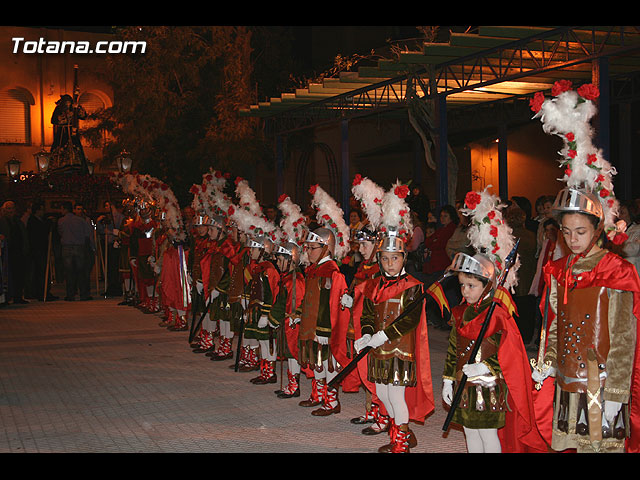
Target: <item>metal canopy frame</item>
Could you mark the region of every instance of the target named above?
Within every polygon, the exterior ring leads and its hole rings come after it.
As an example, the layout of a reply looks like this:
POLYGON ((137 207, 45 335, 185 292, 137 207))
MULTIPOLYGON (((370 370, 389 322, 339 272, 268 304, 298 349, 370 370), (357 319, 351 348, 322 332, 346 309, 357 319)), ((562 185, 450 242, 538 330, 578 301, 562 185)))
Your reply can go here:
MULTIPOLYGON (((398 112, 407 108, 407 94, 410 90, 431 103, 437 123, 438 204, 447 203, 447 186, 446 147, 449 123, 453 130, 464 131, 464 116, 493 115, 492 122, 504 136, 506 126, 496 124, 510 118, 524 118, 529 98, 537 91, 548 91, 558 79, 568 79, 576 83, 596 81, 601 90, 601 121, 608 129, 608 106, 622 96, 636 95, 640 84, 640 57, 635 55, 640 49, 640 26, 564 26, 560 27, 502 26, 479 26, 477 34, 452 34, 449 43, 425 43, 422 52, 402 52, 395 60, 379 60, 376 67, 362 67, 339 78, 325 79, 322 84, 316 84, 239 111, 239 115, 259 117, 266 119, 266 133, 278 138, 295 131, 341 122, 342 151, 347 151, 344 124, 354 118, 398 112)), ((500 195, 507 195, 506 158, 502 158, 500 195)), ((276 171, 282 175, 282 159, 277 159, 276 171)), ((343 198, 348 195, 343 177, 343 198)), ((603 140, 608 145, 608 137, 603 140)), ((502 151, 506 157, 506 147, 502 151)))

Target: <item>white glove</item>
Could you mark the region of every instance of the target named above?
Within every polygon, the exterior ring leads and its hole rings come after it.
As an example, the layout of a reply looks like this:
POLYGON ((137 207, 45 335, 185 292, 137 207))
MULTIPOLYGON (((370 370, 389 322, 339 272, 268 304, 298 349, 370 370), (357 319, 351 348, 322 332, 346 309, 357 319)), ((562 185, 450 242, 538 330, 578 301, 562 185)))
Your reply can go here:
POLYGON ((196 289, 199 294, 202 294, 203 290, 203 285, 202 281, 198 280, 196 282, 196 289))
POLYGON ((496 383, 495 378, 491 371, 487 365, 481 362, 477 363, 463 365, 462 372, 469 378, 474 378, 474 381, 486 387, 493 387, 496 383), (492 377, 486 379, 476 378, 474 377, 492 377))
POLYGON ((366 346, 368 346, 372 348, 376 348, 384 344, 388 339, 387 335, 384 333, 385 332, 381 330, 372 335, 370 340, 366 346))
POLYGON ((346 308, 351 308, 353 304, 353 298, 349 295, 345 293, 341 298, 340 302, 342 306, 344 306, 346 308))
POLYGON ((240 301, 240 302, 242 306, 243 310, 246 310, 249 304, 249 300, 245 298, 241 298, 240 301))
POLYGON ((289 326, 293 328, 296 324, 300 322, 302 320, 299 318, 289 318, 289 326))
POLYGON ((478 363, 466 364, 462 366, 462 371, 468 378, 479 376, 487 375, 491 375, 491 372, 487 365, 481 362, 478 363))
POLYGON ((361 337, 355 340, 354 343, 354 347, 358 353, 359 352, 369 343, 369 342, 371 338, 371 334, 366 334, 361 337))
POLYGON ((318 337, 319 336, 315 335, 313 340, 322 345, 328 345, 329 343, 329 337, 322 336, 318 337))
POLYGON ((613 401, 605 400, 604 403, 604 416, 607 422, 612 425, 615 418, 618 413, 621 409, 622 403, 613 401))
POLYGON ((257 323, 258 328, 263 328, 267 327, 268 323, 268 319, 267 316, 261 316, 258 321, 258 325, 257 323))
POLYGON ((444 379, 443 382, 442 394, 442 398, 445 403, 450 406, 452 402, 453 396, 453 381, 449 379, 444 379))
POLYGON ((212 301, 220 295, 220 293, 217 289, 213 289, 210 296, 211 298, 212 301))
POLYGON ((553 367, 548 367, 550 368, 546 368, 541 371, 536 368, 533 369, 532 374, 532 379, 537 383, 542 383, 547 377, 556 375, 555 374, 555 368, 553 367))

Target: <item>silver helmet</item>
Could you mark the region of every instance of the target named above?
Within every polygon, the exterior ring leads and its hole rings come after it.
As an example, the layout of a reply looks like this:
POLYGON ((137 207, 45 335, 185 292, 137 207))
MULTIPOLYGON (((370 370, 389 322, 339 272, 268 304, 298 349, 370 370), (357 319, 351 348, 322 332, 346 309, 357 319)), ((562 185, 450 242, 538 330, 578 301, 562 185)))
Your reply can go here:
POLYGON ((364 227, 355 232, 354 237, 354 241, 359 242, 366 242, 366 241, 370 242, 375 243, 377 239, 375 232, 370 229, 366 227, 364 227))
POLYGON ((604 220, 604 210, 602 204, 596 194, 586 191, 568 187, 561 190, 556 197, 552 209, 553 215, 558 219, 562 214, 569 213, 581 213, 596 216, 600 221, 604 220))
POLYGON ((286 241, 281 244, 275 247, 274 254, 284 256, 290 258, 297 266, 300 262, 300 246, 296 243, 292 241, 286 241))
POLYGON ((405 254, 406 252, 406 246, 404 240, 398 234, 396 226, 388 226, 386 231, 378 233, 377 244, 377 252, 399 252, 405 254))
POLYGON ((333 255, 335 252, 335 247, 336 241, 335 237, 333 233, 329 228, 321 227, 309 232, 305 240, 305 243, 318 243, 327 246, 327 250, 333 255))
POLYGON ((274 244, 269 236, 265 234, 258 234, 251 236, 247 236, 247 246, 250 248, 256 248, 261 249, 268 253, 273 252, 274 248, 274 244))
POLYGON ((201 213, 194 216, 193 226, 209 226, 213 225, 211 218, 207 215, 203 213, 201 213))
POLYGON ((464 273, 478 276, 487 279, 491 285, 495 284, 496 278, 496 269, 494 263, 487 257, 481 253, 477 253, 472 256, 458 251, 454 257, 453 261, 447 269, 447 273, 464 273))

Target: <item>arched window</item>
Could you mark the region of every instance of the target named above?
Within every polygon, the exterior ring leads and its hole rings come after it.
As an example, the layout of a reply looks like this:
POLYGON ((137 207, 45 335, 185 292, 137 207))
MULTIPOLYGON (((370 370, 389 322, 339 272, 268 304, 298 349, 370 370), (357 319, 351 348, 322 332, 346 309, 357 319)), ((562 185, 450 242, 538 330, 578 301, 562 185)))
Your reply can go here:
POLYGON ((30 105, 34 102, 26 90, 19 88, 10 88, 0 91, 0 143, 23 144, 31 144, 31 139, 30 105))
MULTIPOLYGON (((78 99, 78 104, 83 107, 87 114, 90 115, 108 107, 100 95, 92 92, 83 92, 78 99)), ((89 119, 81 121, 80 126, 80 130, 93 128, 98 125, 98 121, 89 119)), ((106 132, 101 132, 102 141, 106 142, 109 137, 106 132)), ((82 142, 84 146, 88 146, 88 140, 82 137, 82 142)))

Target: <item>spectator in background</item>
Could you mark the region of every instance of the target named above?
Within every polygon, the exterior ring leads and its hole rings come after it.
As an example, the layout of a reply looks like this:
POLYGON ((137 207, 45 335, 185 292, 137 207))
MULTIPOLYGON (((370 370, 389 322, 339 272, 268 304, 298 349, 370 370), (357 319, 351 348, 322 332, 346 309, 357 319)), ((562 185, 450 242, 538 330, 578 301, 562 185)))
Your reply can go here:
POLYGON ((125 218, 116 205, 112 204, 105 204, 109 213, 98 216, 96 223, 97 233, 105 237, 107 261, 107 288, 105 294, 109 297, 119 297, 123 295, 119 269, 121 253, 118 240, 120 229, 122 228, 125 218))
POLYGON ((410 210, 417 213, 420 220, 426 223, 427 215, 430 210, 430 202, 428 196, 424 192, 420 183, 413 183, 411 187, 411 193, 407 199, 410 210))
POLYGON ((452 260, 456 253, 461 252, 472 255, 475 253, 469 245, 469 240, 467 236, 467 232, 470 221, 470 217, 462 214, 461 210, 462 206, 457 209, 458 220, 458 224, 448 241, 446 245, 446 250, 448 257, 452 260))
POLYGON ((636 267, 636 271, 640 272, 640 218, 635 202, 625 202, 620 205, 619 214, 619 219, 625 222, 625 227, 624 231, 628 236, 624 243, 613 250, 620 255, 636 267))
POLYGON ((529 230, 536 234, 538 226, 538 221, 533 218, 531 213, 532 207, 531 202, 526 197, 522 196, 514 196, 511 200, 524 212, 525 216, 524 227, 529 230))
POLYGON ((84 274, 86 277, 83 281, 90 285, 90 274, 95 264, 96 256, 96 239, 94 221, 87 215, 86 210, 83 204, 78 202, 74 207, 74 214, 83 219, 88 225, 91 232, 88 240, 85 245, 85 265, 84 274))
POLYGON ((422 281, 424 280, 422 268, 424 261, 424 254, 425 226, 418 213, 418 212, 411 210, 410 214, 413 227, 413 233, 407 245, 407 256, 406 271, 419 280, 422 281))
POLYGON ((547 219, 551 218, 551 211, 555 197, 546 195, 539 197, 536 201, 536 210, 538 214, 536 218, 538 225, 536 232, 537 244, 536 257, 538 257, 543 247, 543 243, 545 238, 543 224, 547 219))
POLYGON ((64 267, 66 288, 66 294, 65 301, 73 301, 78 290, 81 300, 91 300, 88 280, 85 248, 87 244, 91 242, 92 232, 88 223, 83 219, 73 213, 71 202, 66 201, 62 203, 62 216, 58 221, 58 231, 60 235, 61 253, 64 267))
POLYGON ((27 227, 32 263, 32 285, 34 297, 39 300, 53 301, 59 298, 50 293, 50 282, 47 282, 45 299, 45 280, 49 249, 49 240, 52 226, 50 221, 45 216, 45 210, 44 203, 40 201, 36 201, 32 206, 32 213, 27 223, 27 227))
POLYGON ((536 315, 537 297, 530 294, 530 287, 536 272, 536 234, 526 227, 526 213, 520 208, 518 202, 514 203, 503 211, 503 218, 507 225, 511 227, 513 237, 520 240, 518 250, 520 265, 518 272, 518 283, 514 288, 513 296, 517 309, 517 313, 514 317, 519 328, 524 344, 528 343, 533 334, 536 315))
POLYGON ((5 301, 12 300, 13 304, 25 304, 30 303, 22 297, 24 297, 26 265, 26 259, 29 253, 28 238, 26 228, 17 213, 16 206, 13 201, 6 201, 2 206, 2 211, 0 217, 0 233, 4 238, 7 251, 8 283, 8 296, 6 296, 5 301))
MULTIPOLYGON (((543 230, 543 247, 537 259, 536 270, 529 292, 529 294, 536 297, 536 304, 539 305, 541 300, 544 289, 543 268, 550 261, 558 259, 570 253, 564 241, 564 237, 560 233, 560 226, 554 218, 549 218, 540 223, 543 230)), ((534 332, 528 347, 534 349, 538 347, 542 317, 539 307, 535 312, 536 314, 534 321, 534 332)))
MULTIPOLYGON (((455 208, 451 205, 444 205, 440 211, 440 222, 441 226, 436 230, 434 234, 425 238, 425 261, 423 267, 423 272, 425 275, 425 286, 429 286, 440 278, 451 262, 446 250, 447 243, 453 234, 459 222, 458 214, 455 208)), ((440 310, 430 298, 427 298, 427 320, 438 328, 448 328, 447 320, 448 322, 449 313, 445 311, 443 316, 440 310)), ((459 294, 459 286, 453 282, 446 282, 443 288, 446 296, 451 305, 455 305, 455 300, 459 294)))

